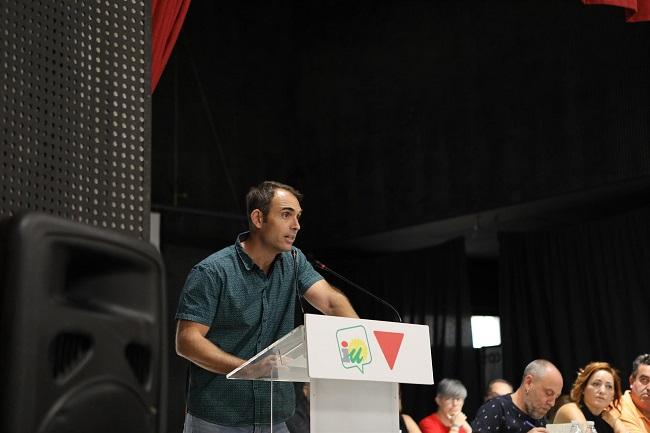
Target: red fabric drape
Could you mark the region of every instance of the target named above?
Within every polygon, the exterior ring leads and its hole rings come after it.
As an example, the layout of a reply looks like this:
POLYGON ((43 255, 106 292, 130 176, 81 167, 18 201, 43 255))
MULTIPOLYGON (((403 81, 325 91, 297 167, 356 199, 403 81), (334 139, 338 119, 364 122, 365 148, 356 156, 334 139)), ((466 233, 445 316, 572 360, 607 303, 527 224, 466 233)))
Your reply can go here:
POLYGON ((587 5, 596 5, 594 4, 617 6, 625 8, 626 12, 626 22, 633 22, 650 21, 650 0, 582 0, 583 3, 587 5))
POLYGON ((191 0, 152 0, 152 48, 151 71, 151 94, 154 91, 170 56, 184 21, 191 0))

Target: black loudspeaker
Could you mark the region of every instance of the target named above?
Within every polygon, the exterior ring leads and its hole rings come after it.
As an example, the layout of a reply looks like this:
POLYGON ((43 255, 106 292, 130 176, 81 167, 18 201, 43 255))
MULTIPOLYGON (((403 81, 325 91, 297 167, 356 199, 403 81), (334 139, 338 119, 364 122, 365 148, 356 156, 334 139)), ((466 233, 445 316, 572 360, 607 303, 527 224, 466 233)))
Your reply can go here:
POLYGON ((502 345, 497 346, 488 346, 480 348, 481 380, 485 392, 489 383, 489 382, 495 379, 504 379, 503 374, 502 345))
POLYGON ((0 225, 0 307, 3 323, 0 331, 0 432, 23 433, 134 433, 165 432, 166 392, 166 320, 163 264, 158 251, 149 243, 121 234, 43 214, 29 213, 13 217, 0 225))

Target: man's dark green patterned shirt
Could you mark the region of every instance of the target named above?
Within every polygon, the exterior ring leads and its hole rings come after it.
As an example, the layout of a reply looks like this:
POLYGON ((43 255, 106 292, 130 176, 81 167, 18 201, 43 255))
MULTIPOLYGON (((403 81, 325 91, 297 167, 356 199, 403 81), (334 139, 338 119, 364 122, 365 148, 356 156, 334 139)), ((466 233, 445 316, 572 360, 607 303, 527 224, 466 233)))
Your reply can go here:
MULTIPOLYGON (((294 326, 295 293, 294 288, 294 262, 297 268, 298 290, 302 296, 310 286, 322 279, 309 263, 302 252, 297 249, 295 263, 290 251, 278 254, 268 275, 264 274, 241 247, 240 242, 246 239, 249 233, 242 233, 234 244, 211 255, 193 267, 187 279, 180 298, 176 319, 198 322, 210 328, 206 336, 210 341, 223 350, 244 359, 250 358, 292 330, 294 326)), ((266 424, 270 421, 270 382, 262 381, 228 380, 224 375, 212 373, 192 363, 190 369, 190 383, 187 403, 189 412, 194 416, 216 424, 235 426, 266 424)), ((273 422, 285 421, 294 411, 294 396, 292 383, 273 382, 273 422)))

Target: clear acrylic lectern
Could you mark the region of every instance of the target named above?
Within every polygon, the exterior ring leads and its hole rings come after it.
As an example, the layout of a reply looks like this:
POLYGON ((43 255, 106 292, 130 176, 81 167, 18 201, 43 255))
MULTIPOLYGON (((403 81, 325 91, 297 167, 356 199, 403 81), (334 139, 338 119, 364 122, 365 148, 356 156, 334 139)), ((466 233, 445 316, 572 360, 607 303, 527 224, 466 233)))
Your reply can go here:
POLYGON ((310 433, 399 433, 399 406, 398 383, 433 384, 429 331, 428 326, 306 314, 304 325, 295 329, 228 374, 227 379, 249 380, 269 382, 269 397, 272 416, 268 423, 275 424, 273 406, 274 382, 310 382, 310 433))

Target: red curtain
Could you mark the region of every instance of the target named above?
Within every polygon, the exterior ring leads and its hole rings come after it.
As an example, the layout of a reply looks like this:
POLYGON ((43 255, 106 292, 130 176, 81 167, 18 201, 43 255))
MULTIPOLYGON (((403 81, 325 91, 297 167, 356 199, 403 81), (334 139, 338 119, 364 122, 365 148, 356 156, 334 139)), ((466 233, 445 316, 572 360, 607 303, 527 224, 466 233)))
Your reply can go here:
POLYGON ((605 5, 617 6, 625 8, 626 12, 626 22, 633 22, 650 21, 650 0, 582 0, 583 4, 592 5, 596 4, 605 5))
POLYGON ((152 0, 152 49, 151 72, 151 94, 154 91, 170 56, 185 18, 191 0, 152 0))

